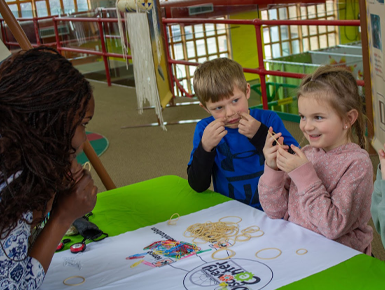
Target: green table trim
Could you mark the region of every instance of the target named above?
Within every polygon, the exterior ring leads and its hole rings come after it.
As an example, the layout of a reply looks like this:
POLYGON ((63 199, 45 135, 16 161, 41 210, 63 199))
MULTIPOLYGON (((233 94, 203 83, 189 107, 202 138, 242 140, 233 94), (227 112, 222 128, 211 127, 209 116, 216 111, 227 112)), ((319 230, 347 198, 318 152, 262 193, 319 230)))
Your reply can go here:
POLYGON ((340 290, 347 289, 385 289, 385 262, 374 258, 364 254, 360 254, 350 259, 332 267, 303 279, 279 288, 285 290, 317 290, 315 289, 323 290, 336 289, 340 290))

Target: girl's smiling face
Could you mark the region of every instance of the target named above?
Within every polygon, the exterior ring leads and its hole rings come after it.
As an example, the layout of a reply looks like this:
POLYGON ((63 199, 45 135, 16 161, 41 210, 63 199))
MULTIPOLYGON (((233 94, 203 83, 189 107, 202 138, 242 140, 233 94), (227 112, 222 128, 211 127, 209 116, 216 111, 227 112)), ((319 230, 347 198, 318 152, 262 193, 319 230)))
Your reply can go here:
POLYGON ((348 131, 345 123, 336 112, 328 103, 326 100, 322 100, 312 94, 307 94, 299 96, 298 103, 299 114, 301 118, 300 123, 300 127, 305 137, 309 142, 312 147, 324 149, 326 152, 338 147, 349 142, 350 142, 347 133, 348 131))

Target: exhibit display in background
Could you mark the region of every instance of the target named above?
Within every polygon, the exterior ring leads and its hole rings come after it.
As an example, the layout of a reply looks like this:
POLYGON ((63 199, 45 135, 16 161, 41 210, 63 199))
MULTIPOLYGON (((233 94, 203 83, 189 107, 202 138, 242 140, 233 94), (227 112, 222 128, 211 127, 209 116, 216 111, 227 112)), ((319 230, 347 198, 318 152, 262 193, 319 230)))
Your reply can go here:
POLYGON ((127 57, 128 51, 128 45, 125 41, 127 34, 130 40, 130 45, 134 70, 134 74, 139 113, 143 113, 143 106, 146 101, 155 108, 159 123, 164 130, 166 130, 163 120, 162 111, 170 101, 173 96, 170 89, 170 82, 167 68, 165 48, 163 32, 161 28, 161 20, 159 12, 159 1, 139 0, 119 0, 117 3, 117 9, 118 23, 121 40, 123 55, 127 57), (124 12, 125 26, 120 21, 121 16, 120 12, 124 12))
POLYGON ((0 41, 0 61, 4 60, 6 58, 10 55, 11 55, 10 51, 8 50, 1 40, 0 41))
POLYGON ((385 141, 385 87, 384 62, 383 47, 382 43, 384 39, 385 23, 384 25, 385 17, 385 9, 383 1, 373 0, 367 0, 366 5, 368 36, 369 59, 372 93, 374 138, 373 136, 372 145, 377 151, 382 148, 385 141))

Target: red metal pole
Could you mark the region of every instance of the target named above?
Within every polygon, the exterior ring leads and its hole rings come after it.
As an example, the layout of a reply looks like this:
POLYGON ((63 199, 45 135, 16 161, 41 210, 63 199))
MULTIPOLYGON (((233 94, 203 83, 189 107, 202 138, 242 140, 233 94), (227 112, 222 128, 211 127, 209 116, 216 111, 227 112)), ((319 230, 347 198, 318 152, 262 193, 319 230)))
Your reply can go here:
POLYGON ((173 75, 173 78, 177 86, 177 87, 181 92, 181 93, 185 94, 186 97, 192 98, 192 94, 191 96, 183 87, 182 84, 180 84, 179 80, 175 77, 173 75))
POLYGON ((248 24, 252 25, 256 24, 261 25, 279 25, 277 26, 286 25, 301 25, 334 26, 360 26, 360 20, 272 20, 250 19, 241 20, 239 19, 225 19, 227 20, 219 19, 193 18, 163 18, 163 22, 169 24, 200 24, 204 23, 225 24, 236 24, 241 25, 248 24))
POLYGON ((34 31, 35 31, 36 38, 36 42, 39 47, 41 44, 40 40, 39 31, 38 27, 37 20, 36 18, 33 18, 34 31))
POLYGON ((106 73, 107 83, 109 87, 111 86, 111 82, 110 69, 108 66, 108 60, 107 56, 106 45, 104 41, 104 35, 102 22, 99 18, 98 23, 100 35, 100 40, 102 44, 103 59, 104 63, 104 68, 106 69, 106 73))
MULTIPOLYGON (((261 32, 261 25, 259 24, 254 24, 256 32, 257 51, 258 53, 258 67, 261 71, 265 71, 265 69, 263 59, 262 41, 261 32)), ((263 109, 268 110, 268 104, 266 87, 266 83, 265 74, 259 74, 260 78, 261 88, 262 99, 263 105, 263 109)))
POLYGON ((51 19, 53 20, 55 34, 56 42, 56 47, 59 53, 61 54, 62 50, 61 51, 61 46, 58 30, 57 26, 57 22, 56 18, 51 19))
POLYGON ((101 20, 99 18, 98 23, 98 25, 100 33, 100 36, 102 48, 104 65, 105 65, 106 75, 108 86, 111 86, 111 79, 109 70, 108 59, 105 45, 103 28, 101 20))

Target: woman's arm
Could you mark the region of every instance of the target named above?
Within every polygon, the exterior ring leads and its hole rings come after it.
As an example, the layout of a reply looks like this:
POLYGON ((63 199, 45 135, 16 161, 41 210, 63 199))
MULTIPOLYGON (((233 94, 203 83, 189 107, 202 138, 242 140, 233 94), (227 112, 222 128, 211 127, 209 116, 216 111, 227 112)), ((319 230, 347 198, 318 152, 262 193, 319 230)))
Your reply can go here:
POLYGON ((58 245, 64 235, 75 219, 79 218, 93 209, 96 203, 96 199, 97 189, 92 179, 90 174, 87 170, 83 170, 83 175, 70 192, 66 193, 61 193, 57 198, 57 203, 51 212, 51 216, 41 232, 36 239, 29 251, 29 255, 39 261, 43 267, 45 272, 48 270, 50 263, 58 245))

